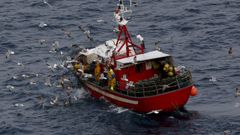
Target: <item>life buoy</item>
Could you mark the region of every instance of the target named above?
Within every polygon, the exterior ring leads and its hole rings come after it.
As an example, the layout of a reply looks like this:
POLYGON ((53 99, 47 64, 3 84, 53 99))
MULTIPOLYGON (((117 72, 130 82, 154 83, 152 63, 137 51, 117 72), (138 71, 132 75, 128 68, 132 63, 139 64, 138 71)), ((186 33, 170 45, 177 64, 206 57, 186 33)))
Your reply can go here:
POLYGON ((194 85, 191 90, 190 96, 191 95, 192 96, 196 96, 198 93, 198 91, 196 87, 194 85))

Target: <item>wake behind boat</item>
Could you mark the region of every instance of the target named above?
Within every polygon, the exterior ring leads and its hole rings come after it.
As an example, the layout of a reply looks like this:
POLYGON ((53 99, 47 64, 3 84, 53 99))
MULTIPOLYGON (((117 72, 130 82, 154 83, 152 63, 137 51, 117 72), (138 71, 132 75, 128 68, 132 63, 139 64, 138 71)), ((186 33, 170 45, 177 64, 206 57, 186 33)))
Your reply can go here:
POLYGON ((198 90, 194 87, 190 71, 183 66, 176 67, 173 62, 172 56, 159 50, 149 51, 151 52, 145 52, 145 46, 143 38, 140 34, 136 37, 141 41, 140 46, 134 43, 130 34, 128 31, 127 26, 128 21, 124 17, 124 13, 129 11, 124 5, 122 0, 120 0, 116 10, 115 9, 114 16, 118 26, 118 34, 117 39, 112 39, 107 41, 103 44, 91 49, 83 49, 75 56, 73 64, 75 73, 80 82, 81 82, 87 91, 93 96, 97 98, 104 97, 105 99, 118 106, 127 108, 134 111, 146 113, 153 112, 171 112, 183 108, 189 99, 190 95, 195 96, 198 90))

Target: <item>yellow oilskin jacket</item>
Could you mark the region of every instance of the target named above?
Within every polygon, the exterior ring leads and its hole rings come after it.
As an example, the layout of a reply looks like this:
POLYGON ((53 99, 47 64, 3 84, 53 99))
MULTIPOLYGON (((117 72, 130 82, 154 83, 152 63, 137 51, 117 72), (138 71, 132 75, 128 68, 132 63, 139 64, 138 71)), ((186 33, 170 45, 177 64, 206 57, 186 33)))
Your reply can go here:
POLYGON ((113 77, 115 73, 114 72, 111 68, 108 72, 108 88, 109 86, 111 90, 114 90, 116 83, 116 79, 117 78, 113 77))
POLYGON ((99 81, 100 79, 101 69, 100 64, 97 64, 94 71, 96 81, 99 81))
POLYGON ((111 79, 111 84, 110 88, 113 92, 114 91, 116 84, 116 78, 115 77, 111 79))
POLYGON ((75 71, 76 70, 80 69, 80 63, 76 63, 74 66, 75 71))

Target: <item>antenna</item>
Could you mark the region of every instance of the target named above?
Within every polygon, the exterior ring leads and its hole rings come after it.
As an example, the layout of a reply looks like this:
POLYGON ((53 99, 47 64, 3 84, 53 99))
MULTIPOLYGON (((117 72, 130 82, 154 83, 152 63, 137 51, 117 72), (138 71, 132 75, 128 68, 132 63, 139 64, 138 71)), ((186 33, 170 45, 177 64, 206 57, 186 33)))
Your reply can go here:
POLYGON ((124 15, 126 13, 132 13, 132 10, 130 8, 132 4, 131 3, 130 1, 129 6, 130 7, 128 7, 124 5, 124 1, 123 0, 119 0, 119 4, 117 4, 118 8, 119 9, 117 9, 119 13, 123 20, 124 18, 125 20, 124 15))
MULTIPOLYGON (((119 0, 119 4, 117 4, 117 8, 114 13, 114 16, 118 25, 118 36, 117 40, 115 44, 117 47, 114 49, 113 58, 115 60, 122 58, 127 57, 133 56, 139 54, 143 54, 144 52, 144 46, 143 37, 140 36, 142 35, 138 35, 138 37, 142 43, 141 45, 137 45, 132 41, 130 33, 128 31, 127 26, 126 26, 128 22, 124 17, 124 13, 129 13, 133 12, 125 6, 123 0, 119 0)), ((130 1, 130 6, 132 2, 133 1, 130 1)))

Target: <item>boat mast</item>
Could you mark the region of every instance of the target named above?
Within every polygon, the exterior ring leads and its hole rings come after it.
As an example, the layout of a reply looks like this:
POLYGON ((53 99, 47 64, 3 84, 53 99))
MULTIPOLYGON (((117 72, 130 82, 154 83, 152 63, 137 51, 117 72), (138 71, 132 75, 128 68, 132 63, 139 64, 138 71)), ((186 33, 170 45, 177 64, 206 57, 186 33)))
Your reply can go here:
POLYGON ((138 54, 143 54, 144 52, 144 44, 143 40, 141 45, 138 45, 134 44, 128 31, 127 26, 126 26, 128 22, 124 17, 124 13, 129 12, 131 12, 131 10, 128 10, 124 5, 123 0, 119 0, 119 3, 117 8, 114 13, 115 18, 118 25, 118 36, 116 44, 115 43, 116 47, 114 50, 113 56, 114 60, 116 60, 120 58, 124 58, 122 56, 120 57, 115 56, 125 47, 126 51, 124 55, 124 57, 127 57, 132 56, 138 54))

